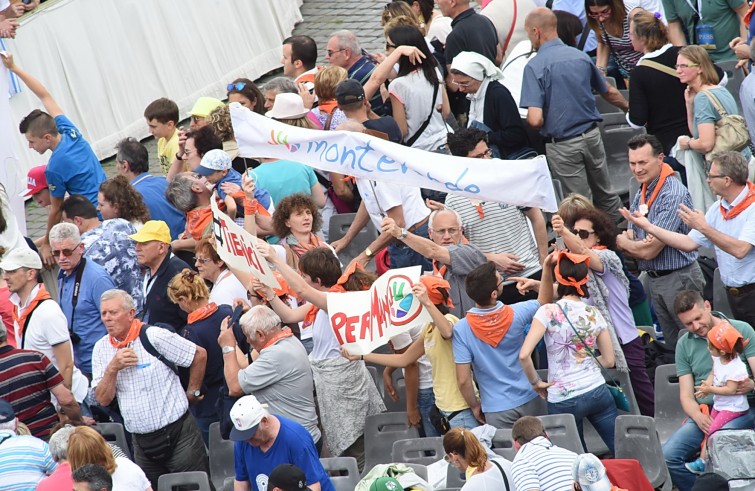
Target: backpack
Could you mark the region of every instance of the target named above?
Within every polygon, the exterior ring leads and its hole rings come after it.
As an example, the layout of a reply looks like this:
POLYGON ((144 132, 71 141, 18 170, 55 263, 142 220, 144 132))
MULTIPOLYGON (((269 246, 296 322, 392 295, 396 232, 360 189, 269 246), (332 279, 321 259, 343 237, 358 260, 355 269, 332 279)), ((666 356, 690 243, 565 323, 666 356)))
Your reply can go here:
MULTIPOLYGON (((147 332, 150 325, 145 324, 140 331, 139 338, 145 350, 165 365, 179 377, 182 386, 185 391, 187 389, 190 376, 190 369, 187 367, 179 367, 171 361, 166 358, 156 349, 147 336, 147 332)), ((153 327, 165 329, 175 334, 175 331, 172 326, 164 323, 155 323, 153 327)))

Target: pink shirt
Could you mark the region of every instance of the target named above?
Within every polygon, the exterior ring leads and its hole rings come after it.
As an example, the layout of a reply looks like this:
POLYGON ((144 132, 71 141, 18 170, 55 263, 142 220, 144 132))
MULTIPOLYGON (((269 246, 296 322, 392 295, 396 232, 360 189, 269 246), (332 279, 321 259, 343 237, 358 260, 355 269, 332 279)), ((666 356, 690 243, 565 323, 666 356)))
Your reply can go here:
POLYGON ((73 489, 72 471, 68 462, 66 462, 59 465, 52 475, 41 480, 37 486, 36 491, 52 491, 69 490, 73 489))

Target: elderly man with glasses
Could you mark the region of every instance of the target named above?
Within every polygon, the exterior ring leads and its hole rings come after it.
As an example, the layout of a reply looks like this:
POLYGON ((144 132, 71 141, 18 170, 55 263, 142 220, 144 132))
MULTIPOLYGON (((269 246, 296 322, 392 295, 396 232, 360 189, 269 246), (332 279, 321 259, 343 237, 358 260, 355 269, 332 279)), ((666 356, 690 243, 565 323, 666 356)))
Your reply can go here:
POLYGON ((93 348, 96 342, 107 333, 100 317, 100 295, 108 290, 116 287, 114 281, 104 268, 93 261, 89 261, 84 257, 84 246, 78 228, 73 223, 60 223, 52 227, 49 238, 53 256, 60 269, 58 276, 59 303, 66 317, 74 351, 74 359, 76 367, 91 380, 92 373, 91 360, 93 348))

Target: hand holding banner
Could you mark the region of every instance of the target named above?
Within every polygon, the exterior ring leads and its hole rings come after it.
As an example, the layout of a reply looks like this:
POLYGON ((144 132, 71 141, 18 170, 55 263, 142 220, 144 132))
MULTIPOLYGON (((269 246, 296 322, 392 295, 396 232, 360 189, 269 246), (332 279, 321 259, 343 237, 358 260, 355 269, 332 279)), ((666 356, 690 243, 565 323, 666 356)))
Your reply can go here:
POLYGON ((352 355, 364 355, 387 343, 390 338, 431 321, 430 315, 412 292, 412 286, 420 280, 421 266, 389 270, 379 278, 368 291, 337 293, 327 293, 328 312, 332 327, 340 344, 352 355))
POLYGON ((216 249, 220 257, 230 269, 248 272, 271 288, 280 288, 280 285, 271 270, 267 262, 254 245, 258 239, 239 226, 226 214, 220 211, 213 196, 211 200, 211 206, 213 214, 213 232, 216 242, 216 249))

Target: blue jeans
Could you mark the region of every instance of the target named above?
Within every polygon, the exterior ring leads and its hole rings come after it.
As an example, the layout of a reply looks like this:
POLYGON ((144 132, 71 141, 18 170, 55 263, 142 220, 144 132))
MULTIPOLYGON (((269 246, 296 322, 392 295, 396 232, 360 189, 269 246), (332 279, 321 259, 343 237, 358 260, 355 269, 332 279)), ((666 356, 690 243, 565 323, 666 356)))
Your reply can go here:
POLYGON ((587 418, 607 445, 611 453, 614 454, 615 421, 618 415, 615 403, 606 385, 602 385, 588 392, 557 403, 547 402, 548 414, 572 414, 575 418, 577 427, 582 444, 587 452, 587 447, 585 443, 583 431, 583 419, 587 418))
MULTIPOLYGON (((388 249, 390 260, 390 267, 393 269, 418 265, 422 266, 423 271, 432 271, 433 269, 431 261, 407 246, 402 242, 397 240, 388 245, 388 249)), ((413 234, 425 238, 429 238, 428 233, 428 220, 423 225, 412 231, 413 234)))
MULTIPOLYGON (((453 418, 448 420, 451 428, 460 428, 471 429, 481 425, 481 424, 475 417, 471 409, 468 408, 461 411, 455 416, 453 418)), ((447 418, 452 414, 451 412, 441 411, 442 414, 447 418)))
MULTIPOLYGON (((705 435, 691 418, 686 418, 680 428, 672 434, 663 446, 663 453, 673 484, 680 491, 690 491, 694 485, 696 476, 687 470, 684 464, 692 460, 699 451, 705 435)), ((751 429, 753 425, 753 416, 755 416, 755 409, 751 408, 749 414, 738 418, 728 423, 724 428, 729 429, 751 429)))
POLYGON ((418 406, 422 421, 422 429, 423 427, 425 437, 431 437, 440 436, 440 435, 432 424, 429 415, 431 407, 436 403, 432 386, 431 388, 421 389, 418 390, 418 406))

